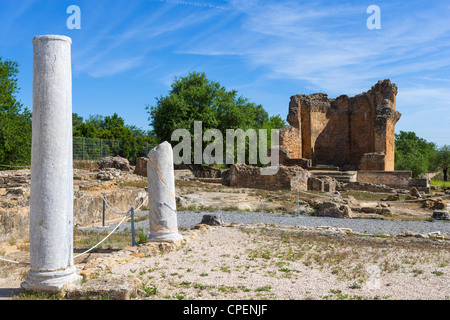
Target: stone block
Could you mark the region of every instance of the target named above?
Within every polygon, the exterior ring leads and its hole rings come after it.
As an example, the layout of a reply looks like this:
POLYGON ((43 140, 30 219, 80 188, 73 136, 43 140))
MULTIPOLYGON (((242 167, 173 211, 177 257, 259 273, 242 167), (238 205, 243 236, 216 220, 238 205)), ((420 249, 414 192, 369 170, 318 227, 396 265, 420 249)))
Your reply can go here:
POLYGON ((441 220, 450 220, 450 215, 449 211, 445 210, 435 210, 432 215, 431 217, 432 219, 441 220))

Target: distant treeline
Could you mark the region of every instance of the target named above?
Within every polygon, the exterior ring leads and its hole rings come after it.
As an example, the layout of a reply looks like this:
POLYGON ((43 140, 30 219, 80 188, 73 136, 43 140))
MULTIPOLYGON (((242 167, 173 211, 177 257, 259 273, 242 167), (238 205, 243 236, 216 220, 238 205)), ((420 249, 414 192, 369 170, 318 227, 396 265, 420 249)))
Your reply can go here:
MULTIPOLYGON (((121 140, 117 153, 133 162, 136 157, 142 156, 142 146, 148 144, 153 145, 165 141, 171 142, 171 133, 178 128, 187 128, 192 134, 194 121, 202 121, 204 130, 215 127, 223 132, 227 129, 275 129, 283 127, 285 123, 279 115, 270 116, 262 106, 251 102, 242 96, 238 96, 236 90, 228 91, 217 82, 208 80, 204 73, 193 72, 186 76, 175 80, 172 85, 172 89, 167 96, 158 98, 155 106, 147 106, 150 124, 155 130, 145 131, 132 125, 126 125, 124 119, 115 113, 111 116, 91 115, 85 120, 77 114, 73 113, 73 136, 78 137, 121 140)), ((18 65, 15 61, 3 60, 0 56, 0 170, 30 165, 31 157, 31 131, 32 115, 30 110, 17 101, 18 85, 18 65)), ((414 177, 422 173, 441 171, 444 180, 448 180, 448 169, 450 165, 450 145, 439 146, 419 137, 413 132, 400 131, 396 136, 395 155, 395 170, 411 170, 414 177)))

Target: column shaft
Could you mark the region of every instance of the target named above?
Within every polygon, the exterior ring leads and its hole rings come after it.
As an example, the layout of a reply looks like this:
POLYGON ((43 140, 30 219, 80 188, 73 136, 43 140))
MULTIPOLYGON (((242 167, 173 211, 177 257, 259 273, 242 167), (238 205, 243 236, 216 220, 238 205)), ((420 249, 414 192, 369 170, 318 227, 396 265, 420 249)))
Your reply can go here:
POLYGON ((173 160, 173 153, 171 145, 167 142, 163 142, 148 153, 147 171, 148 181, 149 205, 149 220, 150 224, 149 241, 166 241, 173 242, 182 240, 182 236, 178 232, 175 193, 175 184, 173 160))
POLYGON ((73 261, 73 189, 72 122, 72 85, 71 62, 71 39, 64 36, 49 35, 51 36, 38 36, 33 39, 33 98, 32 133, 31 185, 30 208, 30 269, 29 276, 22 286, 28 289, 59 290, 67 284, 79 280, 73 261))

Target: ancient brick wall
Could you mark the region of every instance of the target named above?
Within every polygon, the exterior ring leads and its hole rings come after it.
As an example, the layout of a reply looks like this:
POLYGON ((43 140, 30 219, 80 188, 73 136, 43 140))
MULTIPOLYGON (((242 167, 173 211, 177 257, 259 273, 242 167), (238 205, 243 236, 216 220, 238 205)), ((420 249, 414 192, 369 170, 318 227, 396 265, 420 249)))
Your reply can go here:
POLYGON ((395 125, 401 115, 395 108, 395 100, 398 88, 388 80, 380 81, 367 92, 351 97, 342 95, 335 99, 328 98, 327 94, 319 93, 308 95, 298 95, 292 96, 289 106, 289 113, 287 120, 292 127, 298 129, 298 134, 293 138, 293 133, 297 133, 294 129, 283 129, 281 134, 284 138, 280 140, 280 144, 299 157, 312 159, 313 165, 320 164, 334 165, 348 169, 358 169, 361 160, 365 154, 377 152, 382 153, 386 156, 377 158, 381 163, 376 164, 375 168, 379 170, 394 170, 394 162, 395 125), (300 142, 295 145, 295 138, 300 142))

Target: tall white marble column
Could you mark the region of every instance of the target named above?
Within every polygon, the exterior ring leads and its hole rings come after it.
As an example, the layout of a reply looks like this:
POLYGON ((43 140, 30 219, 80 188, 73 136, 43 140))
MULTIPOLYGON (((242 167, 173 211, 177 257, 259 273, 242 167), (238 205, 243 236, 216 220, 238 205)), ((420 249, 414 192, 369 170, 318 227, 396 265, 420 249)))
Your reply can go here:
POLYGON ((148 183, 149 209, 149 216, 150 228, 148 241, 163 241, 174 242, 182 240, 182 236, 178 233, 175 191, 175 180, 174 175, 173 152, 171 145, 167 142, 163 142, 148 153, 147 171, 148 183))
POLYGON ((32 130, 31 186, 30 209, 30 269, 28 277, 22 284, 23 288, 31 290, 44 290, 57 291, 79 282, 81 278, 78 274, 73 262, 73 196, 72 99, 71 46, 71 39, 65 36, 53 35, 36 36, 33 40, 33 97, 32 130))

